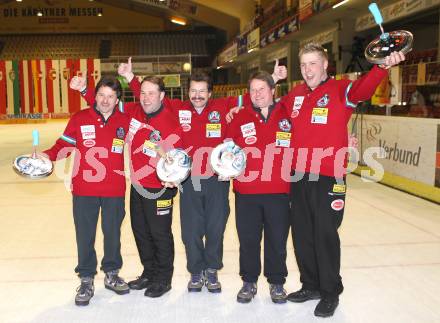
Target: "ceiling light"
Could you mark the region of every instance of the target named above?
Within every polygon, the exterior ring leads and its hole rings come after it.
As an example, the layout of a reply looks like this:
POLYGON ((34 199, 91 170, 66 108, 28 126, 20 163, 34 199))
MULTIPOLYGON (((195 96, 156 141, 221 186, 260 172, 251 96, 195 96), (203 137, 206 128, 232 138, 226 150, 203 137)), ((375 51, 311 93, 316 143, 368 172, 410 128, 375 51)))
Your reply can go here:
POLYGON ((350 0, 343 0, 343 1, 338 3, 332 6, 334 7, 331 8, 335 9, 340 6, 341 6, 349 1, 350 0))
POLYGON ((187 23, 185 19, 177 17, 172 17, 171 20, 171 22, 175 23, 173 24, 183 25, 183 26, 187 24, 185 23, 187 23))

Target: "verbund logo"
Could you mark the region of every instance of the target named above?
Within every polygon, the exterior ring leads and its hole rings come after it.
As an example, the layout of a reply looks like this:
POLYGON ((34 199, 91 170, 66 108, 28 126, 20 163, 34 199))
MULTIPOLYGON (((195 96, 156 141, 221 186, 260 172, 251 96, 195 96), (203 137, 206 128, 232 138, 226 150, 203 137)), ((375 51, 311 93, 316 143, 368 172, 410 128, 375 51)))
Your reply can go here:
POLYGON ((399 147, 397 142, 390 144, 387 143, 385 139, 379 138, 382 130, 382 127, 380 123, 371 123, 368 127, 366 132, 367 140, 371 142, 372 141, 379 141, 379 147, 383 148, 385 152, 385 156, 383 156, 385 159, 392 160, 399 163, 408 165, 412 165, 417 167, 419 164, 421 152, 421 146, 418 147, 417 151, 406 150, 399 147))
POLYGON ((377 140, 377 135, 379 135, 381 133, 382 129, 382 127, 380 123, 370 123, 368 127, 366 132, 367 140, 370 141, 377 140))

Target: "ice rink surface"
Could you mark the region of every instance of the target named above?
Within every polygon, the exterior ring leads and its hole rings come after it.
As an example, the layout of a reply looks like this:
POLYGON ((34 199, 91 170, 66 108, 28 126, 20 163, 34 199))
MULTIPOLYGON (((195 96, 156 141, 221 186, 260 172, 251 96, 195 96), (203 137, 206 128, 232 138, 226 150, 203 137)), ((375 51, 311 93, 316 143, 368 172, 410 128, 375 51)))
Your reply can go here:
MULTIPOLYGON (((76 264, 76 249, 71 204, 71 193, 67 191, 62 177, 54 174, 46 179, 35 181, 23 179, 14 173, 11 167, 14 156, 31 152, 31 129, 39 129, 41 138, 40 149, 50 147, 63 131, 66 123, 59 121, 42 124, 0 125, 0 322, 177 322, 181 323, 240 322, 364 322, 440 322, 440 206, 379 184, 363 182, 358 176, 349 176, 345 215, 340 231, 342 246, 342 274, 345 290, 340 299, 340 304, 333 318, 324 319, 314 318, 313 313, 317 300, 301 304, 288 303, 281 305, 271 303, 266 279, 260 276, 257 295, 249 305, 236 303, 236 294, 242 284, 238 274, 238 240, 235 227, 233 194, 230 195, 231 213, 225 234, 224 247, 224 267, 219 276, 223 289, 222 294, 210 294, 205 289, 200 293, 187 293, 186 286, 189 276, 186 270, 185 254, 180 235, 178 197, 175 201, 173 225, 176 252, 174 277, 171 291, 159 299, 150 299, 144 296, 142 291, 132 291, 127 295, 119 296, 104 288, 102 271, 95 278, 95 294, 88 307, 77 307, 74 303, 75 290, 79 283, 73 270, 76 264)), ((121 274, 127 281, 139 276, 141 269, 127 211, 122 228, 122 251, 124 262, 121 274)), ((290 237, 288 243, 288 263, 289 275, 285 287, 289 293, 299 288, 299 276, 290 237)), ((102 256, 102 235, 98 226, 96 249, 100 260, 102 256)))

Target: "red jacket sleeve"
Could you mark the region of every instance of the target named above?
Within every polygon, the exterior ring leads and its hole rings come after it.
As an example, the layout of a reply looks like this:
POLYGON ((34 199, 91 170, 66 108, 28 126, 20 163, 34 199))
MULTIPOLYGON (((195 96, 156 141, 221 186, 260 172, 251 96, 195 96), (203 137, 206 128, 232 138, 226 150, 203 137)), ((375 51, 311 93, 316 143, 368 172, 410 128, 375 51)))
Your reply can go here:
POLYGON ((69 121, 62 135, 50 149, 43 151, 43 153, 48 154, 50 161, 54 161, 66 158, 70 155, 73 149, 67 150, 59 154, 63 148, 73 148, 76 146, 77 138, 77 134, 75 122, 75 114, 69 121))
POLYGON ((93 107, 95 102, 95 96, 94 89, 89 87, 88 87, 85 94, 84 95, 82 91, 81 94, 82 96, 90 107, 93 107))
POLYGON ((341 89, 343 92, 339 93, 345 98, 346 105, 351 107, 355 107, 359 102, 369 100, 374 93, 377 87, 381 82, 388 74, 387 70, 379 68, 376 64, 370 71, 359 79, 351 83, 341 89))
POLYGON ((137 77, 135 75, 129 84, 130 89, 131 89, 136 100, 139 101, 141 89, 141 84, 137 77))

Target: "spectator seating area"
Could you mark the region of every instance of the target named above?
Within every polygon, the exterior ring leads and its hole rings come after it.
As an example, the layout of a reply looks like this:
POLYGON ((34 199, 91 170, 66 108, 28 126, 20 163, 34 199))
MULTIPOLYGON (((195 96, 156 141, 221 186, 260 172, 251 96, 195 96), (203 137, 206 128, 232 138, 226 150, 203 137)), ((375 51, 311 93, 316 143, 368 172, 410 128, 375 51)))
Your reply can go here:
POLYGON ((100 57, 100 45, 103 40, 109 41, 111 44, 110 56, 163 55, 172 55, 190 53, 195 56, 208 56, 209 50, 206 43, 211 43, 215 36, 211 34, 177 33, 170 34, 162 33, 145 33, 143 34, 96 34, 92 35, 86 34, 64 35, 10 35, 4 36, 0 35, 0 42, 2 49, 0 52, 0 60, 25 59, 60 59, 73 58, 100 57))

